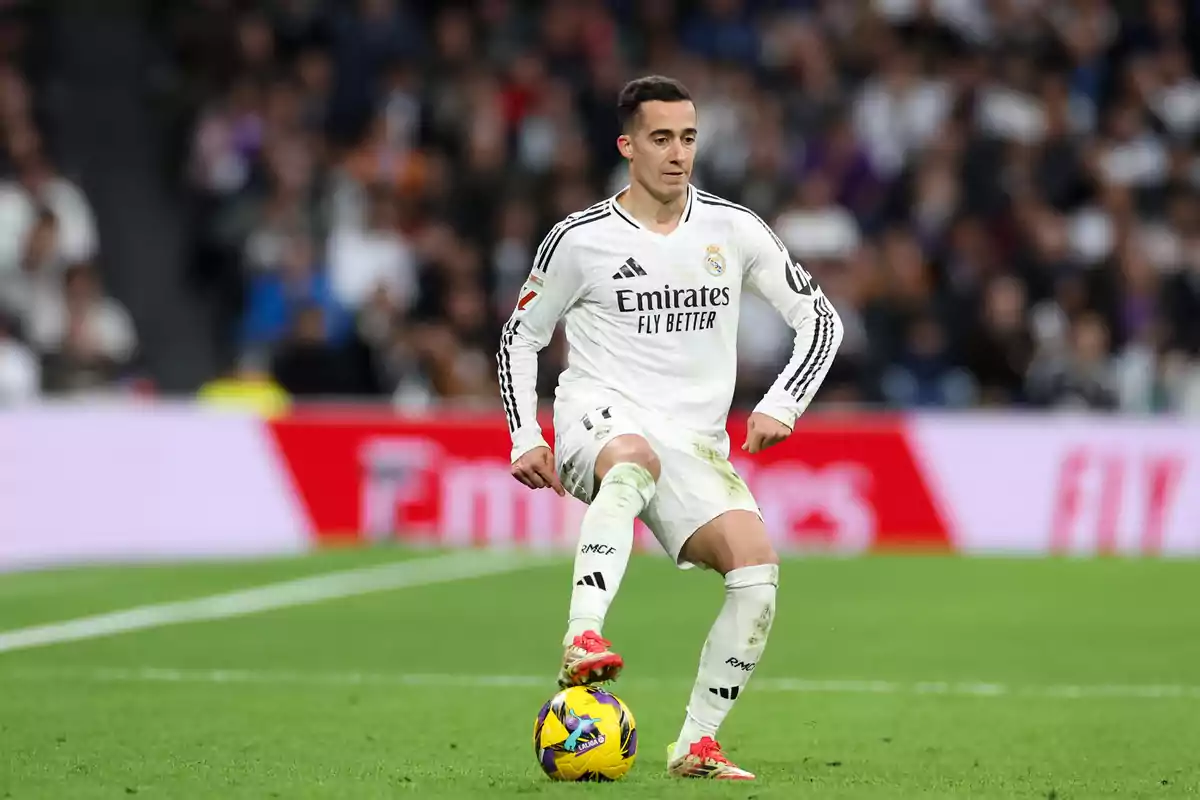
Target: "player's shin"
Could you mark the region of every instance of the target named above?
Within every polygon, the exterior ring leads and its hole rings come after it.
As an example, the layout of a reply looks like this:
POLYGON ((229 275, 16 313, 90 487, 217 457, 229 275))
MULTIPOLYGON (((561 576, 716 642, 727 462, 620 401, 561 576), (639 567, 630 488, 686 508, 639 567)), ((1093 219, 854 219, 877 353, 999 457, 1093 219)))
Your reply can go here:
POLYGON ((764 564, 730 570, 725 577, 726 598, 723 606, 709 633, 701 654, 698 676, 689 701, 685 720, 671 757, 675 759, 688 753, 690 745, 707 736, 715 739, 720 726, 747 684, 764 651, 774 616, 779 570, 778 565, 764 564))
POLYGON ((654 476, 642 465, 627 462, 614 465, 606 474, 582 521, 578 550, 576 554, 568 626, 563 645, 569 645, 575 637, 589 630, 600 633, 610 605, 620 586, 632 551, 635 519, 650 501, 655 493, 654 476))

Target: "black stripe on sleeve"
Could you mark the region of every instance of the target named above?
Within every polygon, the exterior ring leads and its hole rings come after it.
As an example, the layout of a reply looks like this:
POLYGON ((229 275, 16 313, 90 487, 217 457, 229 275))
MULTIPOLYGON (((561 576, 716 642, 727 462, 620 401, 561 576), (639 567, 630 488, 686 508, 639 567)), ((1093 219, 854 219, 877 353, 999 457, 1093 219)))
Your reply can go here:
MULTIPOLYGON (((833 316, 830 312, 826 322, 828 337, 823 342, 822 348, 818 354, 817 359, 812 368, 807 373, 795 390, 794 395, 798 400, 807 392, 831 354, 835 337, 834 332, 833 316)), ((824 298, 820 298, 822 303, 826 302, 824 298)))
POLYGON ((819 359, 819 348, 823 348, 826 337, 831 333, 832 323, 832 316, 822 304, 823 298, 819 298, 815 306, 817 314, 814 335, 809 349, 801 363, 785 385, 785 389, 794 395, 793 386, 798 386, 809 371, 813 369, 819 359), (818 358, 813 358, 815 353, 818 358))
POLYGON ((506 423, 510 432, 514 430, 511 410, 506 389, 506 381, 503 358, 504 348, 504 333, 502 333, 500 348, 496 354, 497 373, 501 399, 506 419, 506 423))
POLYGON ((520 320, 514 319, 506 327, 506 332, 502 338, 502 345, 501 350, 498 354, 498 359, 502 359, 501 389, 511 409, 511 413, 509 421, 510 430, 515 431, 521 427, 519 412, 516 401, 511 370, 511 361, 509 351, 510 346, 520 324, 520 320))
MULTIPOLYGON (((818 323, 820 344, 816 350, 815 358, 806 359, 805 363, 794 374, 787 387, 792 395, 798 400, 802 397, 826 361, 832 348, 834 336, 833 314, 824 298, 819 298, 816 305, 818 316, 818 323), (790 386, 794 381, 795 387, 790 386)), ((814 342, 819 338, 814 334, 814 342)))
POLYGON ((573 220, 569 218, 561 223, 548 235, 535 262, 535 270, 547 273, 555 251, 564 236, 572 229, 605 218, 612 213, 606 208, 601 208, 594 211, 590 211, 573 220))
POLYGON ((563 227, 580 218, 603 208, 607 205, 605 200, 581 211, 570 215, 555 224, 542 240, 535 252, 534 263, 538 263, 542 258, 548 244, 554 239, 557 234, 563 227))
POLYGON ((500 392, 505 412, 507 424, 510 432, 515 430, 512 413, 512 406, 509 400, 508 385, 508 377, 505 362, 508 332, 511 325, 511 321, 505 325, 500 338, 500 346, 497 352, 496 357, 500 392))

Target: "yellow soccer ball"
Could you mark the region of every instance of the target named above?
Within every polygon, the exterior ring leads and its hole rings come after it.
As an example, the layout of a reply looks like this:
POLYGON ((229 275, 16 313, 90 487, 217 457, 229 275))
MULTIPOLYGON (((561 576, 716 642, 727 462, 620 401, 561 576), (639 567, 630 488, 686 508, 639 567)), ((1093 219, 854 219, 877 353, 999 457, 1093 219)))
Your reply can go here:
POLYGON ((624 776, 632 767, 636 757, 637 737, 634 717, 628 707, 615 695, 593 686, 569 687, 556 694, 543 706, 536 719, 533 740, 539 764, 550 778, 561 781, 614 781, 624 776))

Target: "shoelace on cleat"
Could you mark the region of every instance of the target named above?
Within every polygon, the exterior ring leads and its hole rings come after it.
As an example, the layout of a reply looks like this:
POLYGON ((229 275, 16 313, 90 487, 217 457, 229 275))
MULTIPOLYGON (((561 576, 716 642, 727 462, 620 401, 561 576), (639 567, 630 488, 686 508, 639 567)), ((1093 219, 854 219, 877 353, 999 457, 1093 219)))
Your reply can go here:
POLYGON ((595 653, 602 652, 610 647, 610 642, 595 634, 590 633, 586 633, 576 637, 574 641, 575 646, 579 647, 590 653, 595 653))
POLYGON ((723 753, 720 744, 710 737, 705 736, 697 742, 693 743, 690 749, 691 754, 702 760, 711 760, 720 763, 732 766, 732 764, 723 753))

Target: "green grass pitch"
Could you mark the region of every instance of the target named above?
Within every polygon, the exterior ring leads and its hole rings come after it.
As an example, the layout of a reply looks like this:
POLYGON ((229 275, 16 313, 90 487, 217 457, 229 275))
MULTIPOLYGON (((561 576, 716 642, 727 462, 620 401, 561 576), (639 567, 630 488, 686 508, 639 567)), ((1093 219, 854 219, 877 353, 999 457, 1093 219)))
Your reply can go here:
MULTIPOLYGON (((381 592, 234 618, 190 623, 0 654, 0 798, 394 798, 398 797, 845 798, 1185 798, 1200 794, 1200 562, 978 559, 927 556, 794 559, 783 564, 778 614, 768 652, 721 733, 729 754, 761 777, 755 784, 678 783, 663 776, 665 748, 678 729, 702 641, 721 600, 721 582, 712 574, 676 571, 662 558, 642 556, 632 564, 606 630, 628 662, 624 678, 612 686, 638 717, 640 759, 627 779, 609 786, 553 784, 538 770, 530 740, 534 715, 552 691, 569 589, 570 562, 558 558, 505 574, 381 592)), ((383 549, 234 564, 75 569, 0 576, 0 632, 157 602, 174 601, 420 555, 383 549)))

